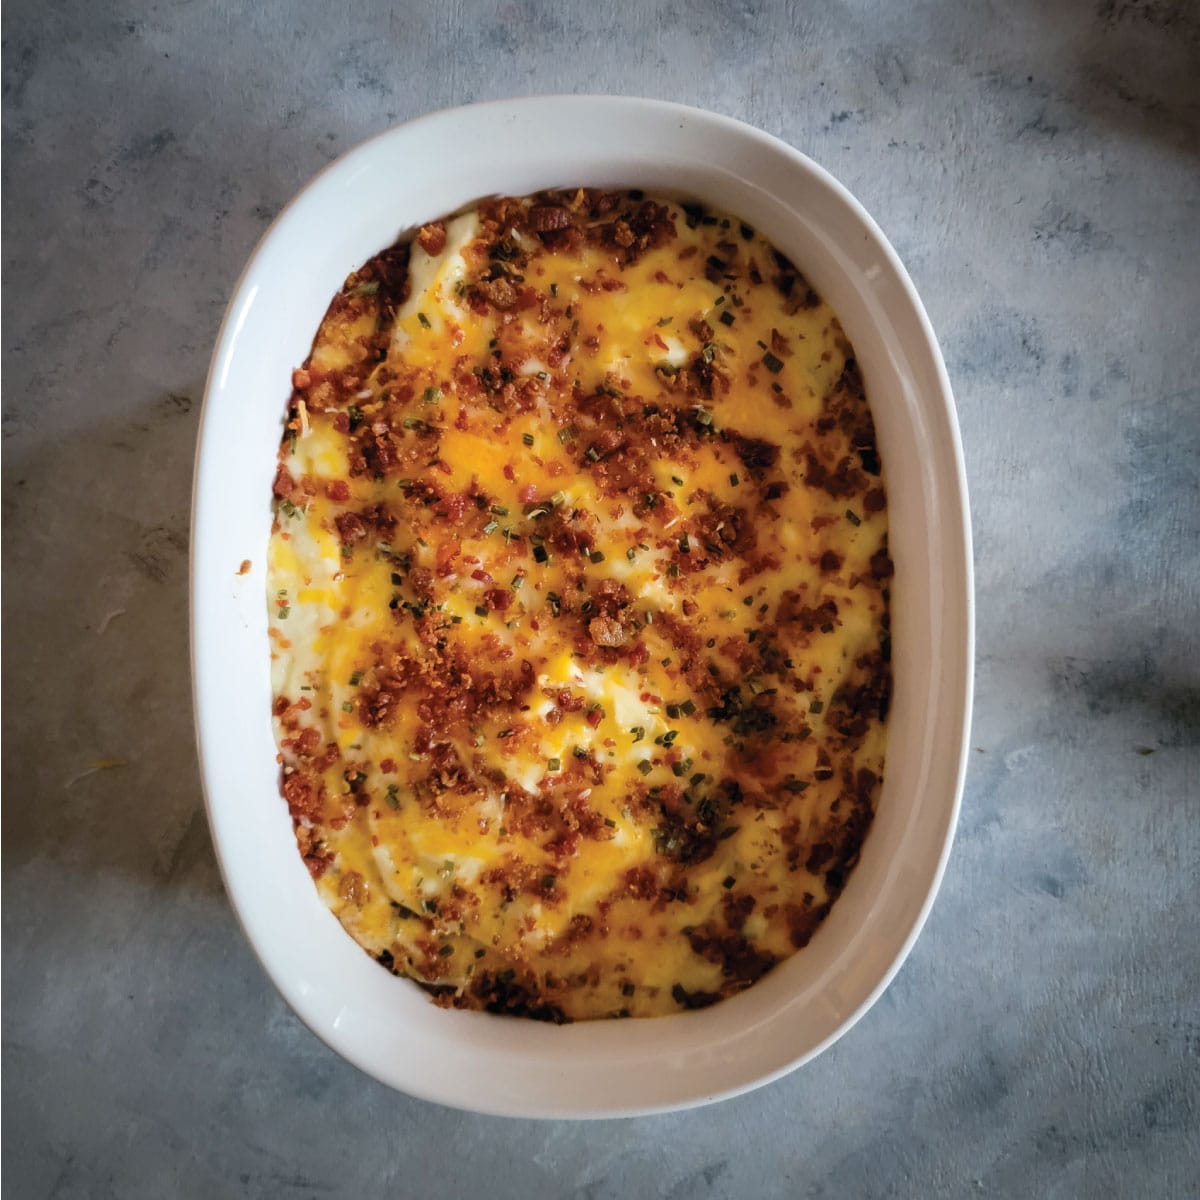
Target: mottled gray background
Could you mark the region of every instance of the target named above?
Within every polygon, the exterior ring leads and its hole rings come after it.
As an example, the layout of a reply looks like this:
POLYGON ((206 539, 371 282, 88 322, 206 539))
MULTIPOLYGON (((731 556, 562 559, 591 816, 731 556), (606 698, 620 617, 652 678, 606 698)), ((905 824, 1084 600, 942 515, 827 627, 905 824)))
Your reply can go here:
POLYGON ((1200 1093, 1200 821, 1200 338, 1200 21, 1196 7, 1159 0, 775 4, 722 0, 478 4, 8 0, 4 8, 4 1182, 11 1197, 421 1196, 665 1198, 1195 1196, 1200 1093), (232 282, 273 213, 321 166, 366 135, 429 110, 478 99, 545 91, 627 92, 681 100, 747 119, 816 157, 862 198, 904 257, 941 336, 958 399, 974 506, 980 662, 972 758, 956 851, 927 931, 885 998, 834 1050, 785 1080, 719 1107, 659 1118, 592 1124, 502 1122, 415 1103, 364 1078, 307 1033, 274 993, 238 930, 221 888, 200 805, 186 665, 186 552, 193 443, 206 362, 232 282))

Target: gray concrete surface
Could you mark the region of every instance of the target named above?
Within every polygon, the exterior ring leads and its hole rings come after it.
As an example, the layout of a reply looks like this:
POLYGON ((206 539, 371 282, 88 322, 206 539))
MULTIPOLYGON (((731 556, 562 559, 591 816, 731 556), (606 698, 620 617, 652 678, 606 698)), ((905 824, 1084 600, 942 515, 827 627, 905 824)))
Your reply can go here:
POLYGON ((4 815, 4 1193, 15 1198, 447 1196, 616 1198, 1196 1196, 1200 1081, 1200 919, 1200 495, 1200 18, 1195 5, 1159 0, 784 4, 699 0, 479 4, 9 1, 4 7, 4 815), (505 1122, 430 1107, 370 1083, 312 1037, 279 1001, 242 938, 221 889, 200 805, 186 668, 186 544, 193 441, 206 363, 228 293, 254 241, 290 194, 341 150, 398 120, 464 101, 539 91, 612 91, 674 98, 748 119, 815 156, 862 198, 905 258, 942 339, 960 407, 976 524, 980 663, 973 753, 959 837, 939 903, 909 963, 875 1010, 830 1053, 782 1082, 706 1111, 604 1124, 505 1122))

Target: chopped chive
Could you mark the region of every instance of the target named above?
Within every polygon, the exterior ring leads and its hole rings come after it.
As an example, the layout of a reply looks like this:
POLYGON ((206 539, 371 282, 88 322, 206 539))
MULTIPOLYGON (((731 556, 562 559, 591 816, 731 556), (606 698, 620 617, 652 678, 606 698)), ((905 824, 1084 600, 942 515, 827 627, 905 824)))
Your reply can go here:
POLYGON ((556 875, 552 874, 543 875, 541 882, 542 889, 548 891, 554 888, 556 881, 556 875))
POLYGON ((679 705, 672 703, 667 705, 665 709, 668 718, 674 720, 679 718, 681 714, 681 710, 679 705))
POLYGON ((533 435, 529 433, 524 433, 522 437, 523 444, 530 447, 534 445, 534 439, 533 435))
POLYGON ((851 510, 847 510, 845 515, 850 522, 856 527, 861 525, 861 519, 851 510))
POLYGON ((536 376, 539 381, 543 381, 549 380, 550 376, 548 372, 544 370, 538 371, 536 376))
POLYGON ((688 534, 685 531, 679 538, 678 546, 681 553, 690 553, 690 542, 688 534))
POLYGON ((361 683, 362 673, 357 671, 356 671, 350 676, 349 683, 350 686, 357 686, 361 683))
POLYGON ((673 319, 674 318, 667 316, 669 317, 660 318, 657 322, 658 327, 664 327, 670 325, 673 319))
POLYGON ((687 760, 682 760, 672 764, 672 772, 677 777, 682 777, 685 773, 687 769, 685 762, 687 760))
POLYGON ((525 577, 520 574, 516 574, 512 580, 510 586, 513 591, 519 590, 525 581, 525 577))
POLYGON ((489 615, 489 609, 485 606, 480 605, 475 607, 474 611, 477 616, 486 617, 489 615))
POLYGON ((636 552, 632 547, 627 550, 626 555, 628 561, 633 562, 636 558, 636 552))
POLYGON ((722 883, 723 888, 727 889, 732 889, 736 881, 733 876, 726 876, 722 883))
POLYGON ((778 373, 784 365, 782 361, 772 353, 768 351, 761 360, 764 366, 773 373, 778 373))
POLYGON ((810 714, 817 715, 823 711, 824 706, 822 701, 818 700, 814 700, 810 705, 809 710, 810 714))
POLYGON ((689 716, 695 712, 696 707, 694 703, 691 699, 687 699, 679 706, 683 714, 689 716))
POLYGON ((591 462, 597 462, 600 458, 600 454, 596 446, 592 445, 585 452, 585 458, 591 462))
POLYGON ((399 808, 399 798, 397 785, 389 784, 387 790, 385 800, 389 807, 395 810, 399 808))
POLYGON ((696 419, 699 424, 706 426, 712 425, 713 419, 712 413, 705 409, 700 408, 696 413, 696 419))
POLYGON ((557 757, 548 758, 547 765, 548 770, 552 772, 557 772, 561 770, 561 760, 557 757))
POLYGON ((498 527, 498 523, 494 520, 488 522, 483 528, 483 532, 485 535, 489 535, 495 531, 498 527))
POLYGON ((631 727, 630 732, 634 735, 633 739, 635 744, 645 739, 645 729, 641 726, 631 727))
POLYGON ((727 309, 720 313, 719 318, 720 322, 727 326, 732 326, 735 322, 736 318, 732 312, 727 309))
POLYGON ((672 563, 667 568, 667 572, 668 577, 675 578, 679 576, 679 567, 677 563, 672 563))
POLYGON ((612 828, 616 828, 616 823, 613 819, 609 818, 604 818, 604 824, 608 827, 612 828))
POLYGON ((342 705, 342 711, 348 713, 352 713, 354 710, 353 702, 349 701, 345 701, 342 705))
POLYGON ((498 732, 497 737, 503 739, 508 738, 513 736, 514 730, 510 728, 498 732))
POLYGON ((558 285, 555 281, 550 284, 550 292, 553 297, 557 297, 558 293, 558 285))
POLYGON ((509 513, 509 509, 502 505, 495 504, 491 505, 489 510, 493 515, 500 516, 507 516, 509 513))
POLYGON ((557 437, 561 444, 568 444, 576 439, 578 431, 574 425, 568 425, 558 430, 557 437))
POLYGON ((590 553, 589 556, 590 563, 597 564, 605 561, 605 556, 602 552, 597 550, 590 553))
POLYGON ((425 389, 423 397, 425 403, 431 404, 439 402, 442 397, 442 393, 440 389, 431 385, 425 389))
POLYGON ((566 493, 560 490, 555 492, 550 499, 550 503, 552 507, 558 507, 564 504, 566 500, 566 493))
POLYGON ((653 769, 652 763, 647 759, 643 759, 638 762, 637 767, 638 771, 644 776, 649 774, 653 769))
POLYGON ((667 747, 671 746, 678 736, 678 731, 674 730, 670 730, 666 734, 662 735, 662 744, 667 747))
POLYGON ((278 609, 277 615, 278 619, 283 620, 288 618, 290 614, 290 606, 285 604, 278 609))
POLYGON ((447 957, 453 954, 454 950, 453 946, 449 944, 442 945, 438 952, 440 957, 447 957))
POLYGON ((418 312, 417 316, 419 322, 423 328, 428 329, 432 327, 426 314, 422 312, 418 312))
POLYGON ((533 547, 533 556, 536 562, 543 564, 549 560, 549 554, 543 545, 538 545, 533 547))

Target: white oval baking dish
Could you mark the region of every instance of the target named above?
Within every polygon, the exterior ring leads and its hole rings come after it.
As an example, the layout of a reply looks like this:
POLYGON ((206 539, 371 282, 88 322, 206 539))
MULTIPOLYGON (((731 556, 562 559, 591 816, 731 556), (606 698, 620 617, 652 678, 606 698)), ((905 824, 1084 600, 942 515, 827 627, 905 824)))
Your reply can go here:
POLYGON ((847 1030, 883 991, 908 953, 932 904, 949 852, 961 794, 972 685, 973 595, 966 485, 952 395, 939 348, 920 301, 896 254, 861 205, 825 171, 791 147, 735 120, 667 103, 617 97, 536 97, 439 112, 382 133, 338 159, 289 203, 259 244, 235 289, 217 342, 205 396, 195 477, 192 554, 192 656, 200 755, 212 831, 227 889, 249 940, 278 989, 308 1026, 352 1063, 391 1086, 437 1102, 490 1113, 561 1118, 642 1114, 703 1103, 762 1085, 811 1058, 847 1030), (300 859, 278 787, 272 724, 264 573, 272 482, 291 370, 304 359, 326 306, 346 275, 403 232, 484 196, 574 185, 634 186, 696 196, 748 220, 792 258, 839 315, 863 369, 889 485, 895 685, 885 780, 877 816, 849 884, 809 946, 746 992, 710 1008, 666 1018, 550 1025, 435 1007, 417 987, 382 970, 350 939, 320 900, 300 859))

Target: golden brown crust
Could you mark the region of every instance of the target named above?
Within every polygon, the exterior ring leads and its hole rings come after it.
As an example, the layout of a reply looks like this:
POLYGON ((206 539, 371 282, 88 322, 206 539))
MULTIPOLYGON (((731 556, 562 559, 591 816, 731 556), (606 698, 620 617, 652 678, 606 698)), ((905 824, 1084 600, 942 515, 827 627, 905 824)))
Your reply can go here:
POLYGON ((462 244, 454 220, 433 222, 352 274, 330 306, 309 358, 295 373, 277 475, 275 557, 298 554, 296 536, 333 549, 335 568, 324 592, 305 559, 272 594, 281 621, 307 591, 333 597, 353 581, 371 606, 332 600, 318 639, 345 669, 303 655, 278 619, 273 631, 280 663, 304 666, 306 695, 282 686, 274 708, 283 765, 281 783, 303 858, 346 924, 388 969, 422 980, 438 1002, 548 1020, 701 1007, 751 985, 813 934, 853 870, 875 809, 882 772, 882 731, 891 695, 885 488, 861 372, 836 322, 795 266, 744 226, 697 206, 587 189, 482 204, 474 237, 462 244), (647 368, 604 367, 618 328, 652 283, 670 311, 638 332, 647 368), (455 252, 465 267, 441 311, 411 310, 410 265, 455 252), (638 970, 651 941, 690 964, 669 982, 638 970), (438 828, 463 839, 444 870, 412 846, 438 828), (684 289, 703 287, 705 309, 688 317, 670 315, 684 289), (454 856, 466 848, 484 863, 470 879, 454 856), (328 448, 324 460, 296 449, 315 435, 328 448), (585 889, 608 871, 613 883, 597 897, 585 889))

